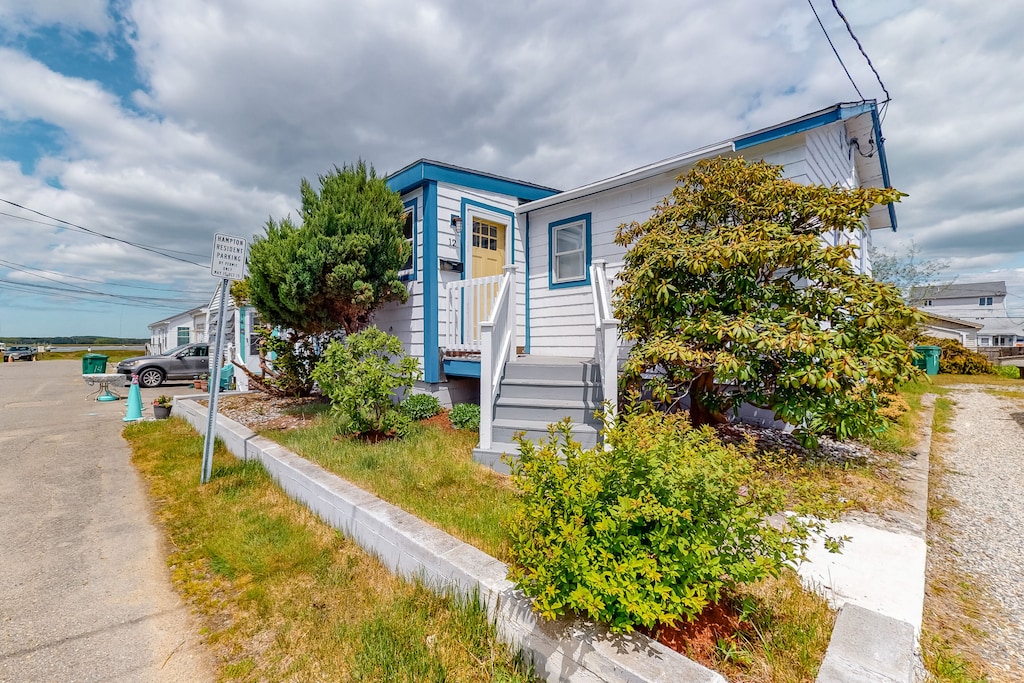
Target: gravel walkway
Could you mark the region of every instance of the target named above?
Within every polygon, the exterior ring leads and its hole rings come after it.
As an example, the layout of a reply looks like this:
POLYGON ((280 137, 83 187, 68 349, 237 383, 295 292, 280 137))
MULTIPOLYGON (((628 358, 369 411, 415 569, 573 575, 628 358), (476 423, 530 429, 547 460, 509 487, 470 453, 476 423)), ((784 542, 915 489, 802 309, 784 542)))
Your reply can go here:
POLYGON ((1005 623, 986 622, 982 625, 990 635, 981 650, 995 673, 1008 675, 1005 680, 1024 680, 1024 572, 1021 559, 1024 555, 1024 391, 1019 400, 992 395, 979 386, 962 385, 955 388, 956 409, 952 425, 951 444, 945 457, 950 473, 946 481, 949 494, 960 503, 949 510, 947 520, 954 532, 953 545, 959 554, 960 569, 984 582, 990 594, 1004 608, 1005 623))

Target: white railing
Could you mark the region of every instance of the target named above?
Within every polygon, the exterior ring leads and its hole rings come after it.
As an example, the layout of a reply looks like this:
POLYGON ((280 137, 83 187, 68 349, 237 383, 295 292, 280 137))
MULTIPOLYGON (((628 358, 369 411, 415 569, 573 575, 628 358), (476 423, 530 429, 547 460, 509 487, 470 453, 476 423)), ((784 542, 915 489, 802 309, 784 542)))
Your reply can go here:
POLYGON ((491 449, 492 442, 494 406, 506 362, 512 361, 515 357, 517 332, 516 319, 516 265, 506 265, 497 296, 489 316, 480 323, 481 381, 480 403, 481 407, 480 430, 480 449, 491 449))
POLYGON ((465 352, 480 352, 482 340, 481 323, 489 318, 505 275, 497 275, 447 283, 444 283, 446 314, 440 341, 446 351, 465 352))
POLYGON ((606 262, 602 260, 594 260, 591 267, 591 275, 595 322, 595 357, 600 369, 603 399, 606 406, 606 420, 610 423, 615 417, 617 412, 618 350, 618 331, 619 321, 614 318, 611 300, 611 289, 606 270, 606 262))

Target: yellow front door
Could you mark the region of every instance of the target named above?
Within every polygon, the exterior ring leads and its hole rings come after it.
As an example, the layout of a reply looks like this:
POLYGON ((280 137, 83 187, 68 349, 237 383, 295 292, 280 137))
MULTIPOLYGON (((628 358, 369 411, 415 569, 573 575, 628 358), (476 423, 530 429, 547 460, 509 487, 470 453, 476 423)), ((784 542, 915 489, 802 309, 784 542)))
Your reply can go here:
MULTIPOLYGON (((502 275, 505 263, 505 253, 506 225, 474 217, 472 223, 471 278, 475 279, 502 275)), ((468 330, 472 330, 473 339, 480 339, 480 322, 486 320, 490 313, 491 306, 497 295, 501 282, 483 284, 473 290, 474 294, 465 313, 469 323, 468 330)))

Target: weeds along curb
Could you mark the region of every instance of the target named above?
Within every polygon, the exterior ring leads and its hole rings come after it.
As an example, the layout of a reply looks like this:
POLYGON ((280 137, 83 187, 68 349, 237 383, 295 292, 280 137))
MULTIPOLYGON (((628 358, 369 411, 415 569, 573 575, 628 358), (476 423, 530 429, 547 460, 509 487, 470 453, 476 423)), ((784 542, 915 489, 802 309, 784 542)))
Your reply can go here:
MULTIPOLYGON (((538 676, 548 681, 656 683, 727 683, 725 678, 639 633, 624 635, 612 634, 599 625, 566 620, 544 621, 533 612, 530 601, 506 579, 507 566, 498 560, 361 489, 224 416, 217 415, 216 433, 231 453, 243 460, 257 460, 287 494, 381 560, 392 571, 408 579, 418 578, 441 591, 449 587, 468 594, 478 591, 497 627, 499 637, 533 661, 538 676)), ((203 435, 207 422, 207 409, 189 397, 175 398, 176 413, 203 435)))

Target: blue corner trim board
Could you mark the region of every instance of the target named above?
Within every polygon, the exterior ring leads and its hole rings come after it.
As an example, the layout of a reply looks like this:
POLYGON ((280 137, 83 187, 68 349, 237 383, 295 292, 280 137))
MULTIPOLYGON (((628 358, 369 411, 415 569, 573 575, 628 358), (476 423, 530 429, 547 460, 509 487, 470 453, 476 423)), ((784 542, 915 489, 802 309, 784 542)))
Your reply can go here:
POLYGON ((428 182, 442 182, 477 190, 501 194, 529 201, 543 198, 556 194, 557 190, 523 182, 425 160, 420 160, 388 177, 388 185, 391 189, 402 193, 428 182))
POLYGON ((549 289, 555 289, 584 286, 588 286, 590 282, 590 270, 592 255, 591 234, 592 236, 591 212, 552 222, 548 226, 548 253, 549 259, 548 271, 549 289), (554 283, 554 232, 559 226, 584 221, 585 227, 585 250, 584 267, 585 277, 581 279, 559 283, 554 283))
POLYGON ((402 281, 417 281, 418 263, 417 259, 418 255, 418 241, 417 236, 419 232, 418 225, 418 212, 416 198, 403 203, 404 209, 412 209, 413 227, 413 237, 412 244, 413 248, 412 259, 412 270, 399 276, 402 281))
MULTIPOLYGON (((881 127, 879 116, 876 108, 872 108, 871 113, 872 117, 873 129, 881 171, 882 179, 884 185, 887 189, 892 187, 889 174, 886 155, 884 147, 884 137, 882 136, 881 127)), ((895 207, 891 202, 887 207, 893 232, 897 232, 897 221, 895 207)))
POLYGON ((437 186, 435 181, 428 181, 423 189, 423 217, 424 267, 423 271, 424 291, 424 382, 433 383, 440 381, 439 354, 439 286, 438 253, 437 186))
POLYGON ((448 358, 443 361, 445 374, 450 376, 479 378, 481 373, 481 364, 479 360, 474 360, 454 358, 448 358))

